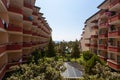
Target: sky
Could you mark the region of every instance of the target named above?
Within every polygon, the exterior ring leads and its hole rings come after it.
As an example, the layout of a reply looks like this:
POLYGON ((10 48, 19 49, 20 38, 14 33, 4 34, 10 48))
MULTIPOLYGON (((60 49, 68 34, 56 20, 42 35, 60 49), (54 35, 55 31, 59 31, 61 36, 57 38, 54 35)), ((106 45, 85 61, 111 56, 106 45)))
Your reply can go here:
POLYGON ((105 0, 36 0, 36 6, 38 6, 42 9, 39 11, 45 14, 42 16, 46 17, 46 19, 52 29, 52 37, 54 41, 64 41, 62 40, 69 41, 73 41, 77 39, 79 40, 81 38, 82 28, 83 30, 85 20, 91 16, 96 12, 98 11, 97 6, 103 2, 105 0))

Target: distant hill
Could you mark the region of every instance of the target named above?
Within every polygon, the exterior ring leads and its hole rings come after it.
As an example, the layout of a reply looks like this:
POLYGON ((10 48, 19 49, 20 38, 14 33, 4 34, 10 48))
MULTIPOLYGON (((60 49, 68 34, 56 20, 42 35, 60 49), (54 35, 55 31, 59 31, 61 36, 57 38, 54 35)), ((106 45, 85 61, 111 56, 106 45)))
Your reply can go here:
POLYGON ((60 43, 62 41, 53 41, 56 43, 60 43))

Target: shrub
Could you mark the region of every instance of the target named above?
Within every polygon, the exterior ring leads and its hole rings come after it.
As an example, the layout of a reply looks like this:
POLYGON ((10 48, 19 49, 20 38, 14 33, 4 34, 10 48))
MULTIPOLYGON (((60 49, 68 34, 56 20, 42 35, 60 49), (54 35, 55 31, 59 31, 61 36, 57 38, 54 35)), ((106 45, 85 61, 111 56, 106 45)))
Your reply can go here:
POLYGON ((83 53, 82 51, 83 57, 83 58, 86 62, 87 60, 88 62, 89 58, 90 60, 93 55, 94 54, 90 53, 90 51, 84 51, 83 53))
POLYGON ((49 80, 47 79, 52 80, 64 80, 60 74, 60 72, 65 71, 65 67, 63 66, 63 62, 58 61, 54 61, 54 59, 52 58, 46 59, 46 57, 43 61, 43 59, 39 59, 38 62, 38 64, 32 63, 28 64, 24 64, 16 67, 11 67, 9 73, 11 73, 10 75, 5 77, 4 80, 49 80))

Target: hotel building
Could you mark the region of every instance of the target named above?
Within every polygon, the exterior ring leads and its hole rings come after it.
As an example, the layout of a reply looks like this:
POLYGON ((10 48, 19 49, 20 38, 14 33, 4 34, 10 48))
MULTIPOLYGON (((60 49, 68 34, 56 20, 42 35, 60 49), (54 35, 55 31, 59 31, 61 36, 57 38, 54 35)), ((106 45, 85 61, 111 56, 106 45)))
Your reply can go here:
POLYGON ((48 44, 50 36, 51 36, 51 31, 52 31, 47 22, 43 16, 43 13, 40 12, 40 8, 34 5, 36 0, 0 0, 0 80, 1 80, 4 75, 11 65, 12 66, 18 64, 20 64, 27 61, 27 60, 31 55, 32 52, 37 49, 42 49, 48 44))
POLYGON ((99 10, 99 11, 88 19, 86 21, 83 33, 82 37, 80 41, 81 47, 85 49, 82 49, 82 51, 85 51, 90 50, 92 52, 97 54, 100 58, 101 59, 107 62, 108 66, 117 71, 120 71, 120 0, 106 0, 98 6, 99 10), (85 42, 86 40, 87 39, 83 37, 87 37, 88 42, 85 42), (92 23, 95 26, 91 26, 92 23), (89 23, 91 24, 88 24, 89 23), (88 33, 89 32, 91 33, 88 33), (95 45, 92 45, 93 44, 95 45))

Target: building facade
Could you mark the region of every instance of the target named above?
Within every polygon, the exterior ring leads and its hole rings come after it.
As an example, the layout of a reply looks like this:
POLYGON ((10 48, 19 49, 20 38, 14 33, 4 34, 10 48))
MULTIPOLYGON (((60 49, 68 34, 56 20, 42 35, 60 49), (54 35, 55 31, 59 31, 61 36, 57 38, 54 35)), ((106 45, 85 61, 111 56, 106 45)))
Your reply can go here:
MULTIPOLYGON (((91 33, 86 35, 91 35, 91 37, 89 37, 89 43, 86 43, 82 44, 82 38, 80 42, 81 42, 81 46, 86 45, 86 47, 89 47, 89 50, 92 52, 97 54, 100 58, 101 59, 107 62, 108 66, 115 70, 120 71, 120 30, 119 32, 120 28, 120 0, 106 0, 98 6, 99 10, 97 13, 98 14, 95 14, 91 17, 88 19, 93 21, 90 23, 95 23, 96 27, 92 28, 93 27, 89 27, 90 29, 88 30, 92 32, 91 33), (93 41, 95 44, 96 45, 92 45, 93 41), (93 19, 96 15, 97 17, 94 19, 93 19), (93 32, 96 31, 95 33, 93 32)), ((83 32, 86 33, 85 29, 83 32)), ((85 51, 88 50, 87 48, 85 51)))
POLYGON ((27 60, 30 56, 33 51, 37 49, 43 49, 48 43, 51 36, 51 31, 52 31, 47 22, 43 16, 43 13, 40 12, 40 8, 34 5, 36 0, 0 0, 0 80, 4 76, 5 72, 10 68, 8 67, 18 64, 20 64, 27 61, 27 60))

